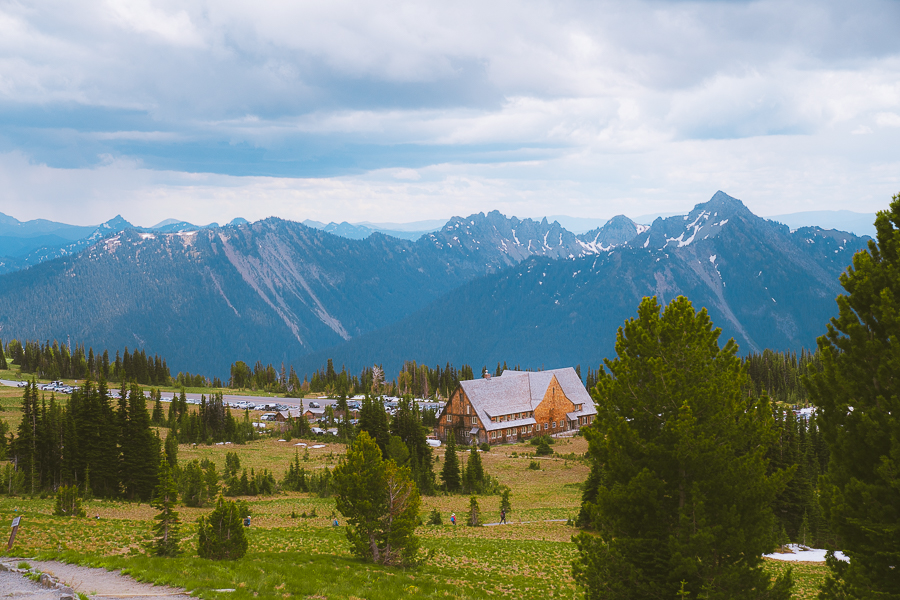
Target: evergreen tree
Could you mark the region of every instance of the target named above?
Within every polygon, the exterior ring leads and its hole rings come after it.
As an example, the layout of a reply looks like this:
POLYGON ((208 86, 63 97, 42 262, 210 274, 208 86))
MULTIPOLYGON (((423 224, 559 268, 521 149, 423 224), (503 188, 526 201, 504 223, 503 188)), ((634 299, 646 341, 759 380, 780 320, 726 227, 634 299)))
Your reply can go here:
POLYGON ((449 434, 444 459, 444 463, 441 473, 441 478, 444 483, 445 490, 449 492, 458 492, 461 488, 461 480, 459 464, 456 449, 455 436, 449 434))
POLYGON ((39 487, 38 475, 39 471, 37 445, 39 434, 38 426, 39 422, 39 414, 37 404, 38 395, 36 382, 33 378, 24 389, 22 404, 22 417, 19 423, 15 440, 13 444, 13 451, 17 469, 25 475, 28 489, 33 496, 39 487))
POLYGON ((467 516, 467 526, 474 527, 481 526, 480 513, 480 508, 476 496, 472 495, 470 499, 470 503, 467 516))
MULTIPOLYGON (((427 442, 428 429, 423 424, 421 415, 417 404, 410 398, 402 398, 391 422, 390 432, 399 437, 407 447, 409 452, 409 466, 415 482, 421 493, 426 494, 432 494, 434 489, 433 451, 427 442)), ((402 464, 398 460, 398 465, 402 464)))
POLYGON ((897 347, 900 333, 900 198, 900 194, 893 196, 889 211, 879 211, 875 222, 877 240, 869 241, 868 250, 854 254, 852 266, 839 278, 845 293, 837 297, 838 315, 827 325, 827 334, 818 339, 824 370, 805 379, 812 401, 818 407, 817 422, 829 450, 827 468, 820 481, 820 502, 829 526, 839 538, 840 548, 850 559, 848 564, 829 557, 830 578, 822 592, 822 598, 900 598, 900 548, 897 523, 900 512, 900 425, 900 352, 897 347))
POLYGON ((0 341, 0 370, 6 370, 9 368, 5 354, 4 347, 1 338, 0 341))
POLYGON ((464 473, 464 491, 481 493, 483 490, 483 485, 485 481, 485 475, 482 462, 477 447, 473 445, 470 450, 464 473))
POLYGON ((414 535, 421 500, 408 468, 399 467, 391 460, 384 461, 377 445, 367 432, 360 432, 333 473, 333 483, 337 498, 336 503, 338 511, 347 519, 348 525, 346 534, 355 554, 376 563, 392 565, 407 563, 413 559, 418 549, 418 538, 414 535))
POLYGON ((72 484, 72 486, 62 485, 57 490, 54 514, 58 516, 69 516, 82 517, 86 516, 86 512, 82 507, 78 488, 72 484))
POLYGON ((151 418, 151 423, 156 426, 160 427, 166 424, 165 415, 161 400, 161 393, 159 389, 152 389, 151 394, 154 400, 154 406, 151 418))
POLYGON ((205 487, 206 499, 210 502, 219 495, 220 488, 219 483, 219 476, 213 462, 209 461, 208 460, 204 468, 204 474, 203 478, 205 487))
POLYGON ((171 467, 166 457, 161 458, 158 471, 158 480, 151 505, 161 511, 155 517, 156 523, 153 528, 155 539, 153 546, 153 553, 157 556, 174 557, 179 553, 180 531, 180 521, 178 513, 174 510, 177 500, 177 490, 171 467))
POLYGON ((506 513, 507 515, 512 512, 512 508, 510 498, 510 490, 508 487, 504 487, 501 497, 500 506, 500 510, 506 513))
POLYGON ((180 480, 180 492, 183 503, 189 507, 198 507, 203 506, 204 502, 205 490, 203 473, 198 459, 195 459, 185 465, 181 473, 180 480))
POLYGON ((637 315, 618 330, 615 360, 607 360, 593 391, 598 413, 594 427, 583 429, 589 443, 589 456, 597 483, 593 497, 587 498, 585 508, 596 534, 580 533, 575 539, 580 554, 574 565, 575 580, 585 587, 587 598, 626 599, 674 597, 680 588, 698 598, 790 598, 792 582, 790 572, 772 583, 762 568, 762 555, 773 549, 772 531, 774 520, 770 506, 775 494, 785 485, 783 474, 768 475, 765 454, 773 439, 771 410, 765 397, 756 399, 745 391, 746 376, 732 339, 719 348, 720 329, 714 329, 705 309, 696 313, 687 298, 677 297, 662 311, 655 297, 642 300, 637 315))
POLYGON ((133 383, 126 401, 120 404, 121 436, 120 440, 121 456, 121 478, 124 495, 129 499, 150 500, 157 478, 158 457, 160 453, 159 440, 150 429, 150 416, 147 410, 145 397, 141 388, 133 383))
POLYGON ((170 431, 165 440, 165 456, 171 468, 175 468, 177 464, 178 444, 177 434, 173 431, 170 431))
POLYGON ((373 438, 381 451, 383 456, 386 456, 387 449, 390 442, 390 432, 386 413, 381 398, 371 398, 367 395, 363 401, 359 418, 359 430, 367 432, 371 438, 373 438))
POLYGON ((206 517, 201 516, 198 521, 198 553, 200 557, 216 560, 233 560, 241 558, 245 555, 249 544, 244 530, 242 513, 243 504, 225 500, 220 495, 215 509, 206 517))

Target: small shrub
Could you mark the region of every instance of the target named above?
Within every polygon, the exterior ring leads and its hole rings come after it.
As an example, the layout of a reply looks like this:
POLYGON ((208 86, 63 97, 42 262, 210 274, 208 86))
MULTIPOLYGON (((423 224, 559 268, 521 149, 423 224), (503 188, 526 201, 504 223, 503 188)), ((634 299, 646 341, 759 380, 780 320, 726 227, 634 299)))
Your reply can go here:
POLYGON ((535 437, 530 440, 530 444, 534 446, 538 446, 544 443, 551 445, 556 443, 555 439, 548 435, 544 435, 535 437))
POLYGON ((473 527, 477 527, 481 526, 480 513, 480 508, 476 496, 471 496, 469 510, 467 521, 467 526, 473 527))
POLYGON ((537 446, 535 453, 538 456, 547 456, 553 454, 553 450, 550 446, 545 436, 541 438, 537 446))
POLYGON ((528 469, 533 470, 540 470, 540 464, 536 461, 531 461, 528 467, 528 469))
POLYGON ((442 525, 443 523, 441 515, 439 511, 435 507, 429 515, 427 523, 429 525, 442 525))
POLYGON ((20 569, 27 570, 31 569, 31 565, 27 562, 23 561, 19 563, 18 563, 17 567, 20 569))
POLYGON ((486 442, 485 442, 480 445, 480 450, 483 452, 490 452, 491 448, 490 444, 486 442))
POLYGON ((87 514, 81 505, 81 500, 77 486, 60 486, 57 491, 56 496, 56 502, 54 514, 58 516, 70 516, 83 517, 87 514))

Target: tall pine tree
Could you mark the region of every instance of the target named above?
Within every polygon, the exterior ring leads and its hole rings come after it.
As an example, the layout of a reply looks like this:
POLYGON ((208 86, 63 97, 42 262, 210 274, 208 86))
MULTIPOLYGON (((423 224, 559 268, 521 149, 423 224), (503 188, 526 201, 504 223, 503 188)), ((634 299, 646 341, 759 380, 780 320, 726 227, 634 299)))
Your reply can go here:
POLYGON ((449 492, 458 492, 461 488, 461 477, 459 461, 456 451, 456 447, 455 436, 449 434, 448 438, 441 475, 445 490, 449 492))
POLYGON ((175 508, 177 501, 177 489, 169 463, 163 455, 159 463, 158 479, 151 505, 161 511, 155 517, 156 523, 153 528, 155 539, 153 546, 153 552, 156 556, 173 557, 178 555, 180 538, 180 520, 175 508))
POLYGON ((789 599, 792 585, 790 573, 772 583, 762 568, 762 554, 773 550, 771 501, 784 484, 785 476, 767 474, 766 452, 773 440, 773 421, 768 401, 747 393, 747 379, 733 339, 720 348, 716 330, 704 309, 696 313, 687 298, 677 297, 662 311, 655 297, 643 299, 636 316, 618 330, 615 359, 607 361, 592 392, 598 412, 594 426, 583 430, 588 440, 594 491, 584 507, 596 535, 581 532, 575 539, 580 554, 574 565, 575 580, 585 587, 587 598, 621 599, 672 598, 682 589, 693 597, 743 599, 764 598, 789 599))
POLYGON ((899 193, 893 197, 889 211, 879 211, 875 222, 877 240, 870 241, 867 251, 858 252, 840 281, 846 293, 837 297, 839 315, 827 325, 827 334, 818 339, 824 370, 806 379, 812 401, 818 407, 817 422, 829 448, 827 469, 820 482, 820 500, 824 515, 839 540, 840 548, 850 559, 849 563, 828 559, 831 575, 822 592, 822 598, 900 598, 900 536, 897 529, 900 515, 900 350, 897 346, 900 339, 900 197, 899 193))

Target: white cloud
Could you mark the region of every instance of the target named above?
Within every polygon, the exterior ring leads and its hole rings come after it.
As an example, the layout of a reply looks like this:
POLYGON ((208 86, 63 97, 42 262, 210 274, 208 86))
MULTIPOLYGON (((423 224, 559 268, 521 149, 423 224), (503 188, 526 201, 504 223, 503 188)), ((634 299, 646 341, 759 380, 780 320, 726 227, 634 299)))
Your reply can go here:
POLYGON ((735 2, 478 2, 428 3, 388 0, 379 3, 209 0, 100 0, 80 2, 47 1, 2 4, 0 16, 0 111, 26 111, 27 118, 9 117, 0 124, 0 146, 6 151, 0 175, 11 191, 1 209, 21 218, 40 210, 100 221, 120 211, 145 224, 173 216, 203 222, 241 215, 345 220, 345 213, 376 221, 431 218, 444 211, 463 212, 499 208, 526 215, 578 212, 595 215, 681 210, 720 189, 784 212, 818 204, 853 209, 862 201, 881 207, 896 181, 890 174, 900 159, 900 44, 894 30, 900 6, 891 1, 868 0, 852 4, 812 0, 735 2), (354 176, 297 178, 235 177, 190 173, 261 161, 255 173, 293 160, 304 148, 321 144, 336 148, 312 159, 354 176), (401 145, 412 149, 389 160, 383 156, 401 145), (165 172, 144 167, 162 155, 165 172), (68 167, 93 162, 93 168, 50 168, 42 163, 68 167), (89 116, 60 117, 79 108, 89 116))

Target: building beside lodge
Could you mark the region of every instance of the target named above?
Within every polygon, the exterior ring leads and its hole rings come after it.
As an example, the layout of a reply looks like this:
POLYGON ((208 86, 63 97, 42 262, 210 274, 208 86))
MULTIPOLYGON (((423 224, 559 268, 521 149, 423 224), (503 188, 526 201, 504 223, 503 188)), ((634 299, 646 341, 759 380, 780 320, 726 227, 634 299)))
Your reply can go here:
POLYGON ((505 371, 498 378, 487 375, 482 379, 461 381, 441 412, 435 430, 436 437, 445 442, 451 434, 456 436, 457 442, 467 444, 474 442, 496 444, 569 431, 591 423, 596 415, 596 407, 574 368, 568 368, 537 372, 505 371))

